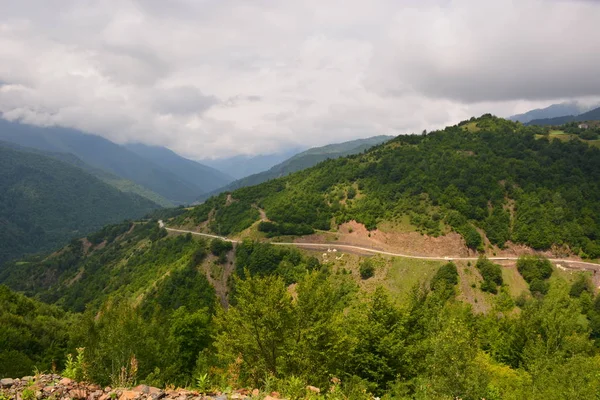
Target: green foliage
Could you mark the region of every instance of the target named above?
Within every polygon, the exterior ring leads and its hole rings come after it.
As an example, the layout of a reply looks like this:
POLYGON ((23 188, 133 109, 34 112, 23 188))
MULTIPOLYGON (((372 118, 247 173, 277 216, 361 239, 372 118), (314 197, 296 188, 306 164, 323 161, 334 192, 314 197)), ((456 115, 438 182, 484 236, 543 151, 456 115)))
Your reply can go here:
POLYGON ((41 370, 51 370, 53 365, 60 367, 63 365, 68 346, 69 332, 73 319, 71 315, 54 306, 41 303, 9 290, 6 286, 0 285, 0 348, 0 376, 7 377, 17 377, 31 374, 34 368, 41 370))
POLYGON ((221 256, 226 253, 232 250, 234 245, 230 242, 219 239, 212 239, 210 245, 210 250, 213 255, 217 256, 221 256))
POLYGON ((221 264, 224 264, 227 260, 227 253, 233 250, 233 246, 232 242, 226 241, 219 239, 213 239, 210 244, 210 250, 212 254, 218 257, 221 264))
POLYGON ((307 224, 277 223, 265 221, 261 221, 258 226, 258 231, 266 233, 266 237, 273 237, 287 235, 299 236, 306 235, 314 233, 314 229, 307 224))
POLYGON ((312 270, 316 268, 320 265, 317 258, 304 256, 298 249, 290 247, 275 246, 270 244, 246 240, 236 246, 236 266, 238 274, 243 277, 246 276, 246 271, 251 275, 267 276, 265 275, 275 275, 282 276, 288 284, 294 283, 308 270, 312 270))
POLYGON ((570 296, 578 298, 585 292, 591 295, 595 294, 594 293, 594 289, 592 284, 588 276, 584 274, 579 274, 578 278, 573 283, 569 292, 570 296))
POLYGON ((498 292, 498 286, 503 286, 502 270, 500 265, 495 264, 485 257, 481 256, 478 260, 476 266, 479 271, 482 275, 483 281, 481 285, 481 290, 487 292, 495 294, 498 292))
POLYGON ((236 306, 218 314, 216 323, 219 331, 215 345, 222 360, 226 365, 234 363, 237 358, 241 356, 244 364, 241 378, 249 380, 258 385, 263 376, 270 374, 277 375, 284 368, 295 336, 292 297, 287 291, 283 280, 279 277, 269 277, 262 278, 249 277, 245 280, 238 281, 236 285, 236 306))
POLYGON ((365 280, 370 278, 374 276, 375 274, 375 266, 372 260, 370 259, 365 259, 365 260, 361 262, 359 267, 359 271, 361 278, 365 280))
POLYGON ((25 388, 21 393, 21 394, 20 398, 23 400, 35 400, 36 398, 36 393, 34 389, 32 388, 25 388))
POLYGON ((537 293, 543 295, 547 293, 550 285, 545 281, 552 275, 553 269, 552 265, 549 260, 541 256, 526 256, 528 255, 519 257, 517 264, 517 268, 519 272, 530 286, 530 291, 533 293, 537 293))
POLYGON ((86 379, 88 375, 87 370, 88 367, 85 358, 85 348, 77 348, 77 355, 75 359, 73 358, 72 354, 68 354, 65 364, 65 368, 62 374, 63 376, 77 381, 81 381, 86 379))
POLYGON ((456 265, 452 262, 450 262, 440 267, 434 276, 431 281, 430 286, 432 290, 443 290, 444 287, 453 287, 458 284, 458 273, 456 265))

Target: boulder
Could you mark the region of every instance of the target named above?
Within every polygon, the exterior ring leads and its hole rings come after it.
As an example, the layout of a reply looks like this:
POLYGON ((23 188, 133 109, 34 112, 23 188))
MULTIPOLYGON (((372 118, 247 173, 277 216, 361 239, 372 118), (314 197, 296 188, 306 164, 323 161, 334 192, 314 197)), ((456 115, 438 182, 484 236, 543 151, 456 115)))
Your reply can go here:
POLYGON ((132 391, 139 392, 137 393, 149 394, 150 390, 150 387, 147 385, 142 384, 133 388, 132 391))
POLYGON ((72 399, 86 399, 87 397, 87 391, 84 389, 74 389, 69 392, 69 397, 72 399))
POLYGON ((119 400, 135 400, 141 397, 140 393, 132 390, 124 390, 119 398, 119 400))
POLYGON ((5 387, 3 388, 10 387, 14 384, 14 380, 10 378, 0 379, 0 387, 5 387))
POLYGON ((64 386, 66 386, 70 385, 74 382, 71 379, 67 378, 63 378, 57 383, 64 386))

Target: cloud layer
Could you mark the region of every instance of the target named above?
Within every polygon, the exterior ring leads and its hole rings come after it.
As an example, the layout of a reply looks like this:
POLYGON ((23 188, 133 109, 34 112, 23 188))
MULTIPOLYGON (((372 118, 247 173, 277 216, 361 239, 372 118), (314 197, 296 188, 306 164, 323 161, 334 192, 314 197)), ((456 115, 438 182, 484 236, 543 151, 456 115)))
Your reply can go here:
POLYGON ((600 20, 600 4, 594 1, 538 0, 502 1, 456 0, 373 0, 316 0, 292 1, 270 0, 97 0, 47 0, 42 8, 37 0, 22 0, 0 4, 0 111, 5 117, 42 125, 58 124, 88 131, 121 143, 132 141, 163 145, 193 158, 268 153, 299 145, 310 146, 381 134, 399 134, 439 127, 486 111, 506 115, 565 99, 589 100, 600 96, 600 82, 597 71, 600 60, 600 39, 595 22, 600 20))

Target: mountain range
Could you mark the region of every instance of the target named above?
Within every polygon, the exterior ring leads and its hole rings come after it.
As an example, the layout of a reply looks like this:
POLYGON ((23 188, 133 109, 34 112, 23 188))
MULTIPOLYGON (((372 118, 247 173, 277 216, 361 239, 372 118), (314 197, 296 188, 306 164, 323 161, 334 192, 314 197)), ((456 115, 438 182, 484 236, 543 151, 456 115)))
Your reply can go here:
POLYGON ((376 145, 380 144, 393 138, 393 136, 386 136, 382 135, 363 139, 359 139, 341 143, 312 148, 297 154, 287 159, 265 171, 239 179, 219 189, 201 197, 202 200, 216 194, 262 183, 272 179, 279 178, 304 169, 312 167, 323 161, 360 153, 376 145))
POLYGON ((516 121, 523 123, 528 123, 534 120, 561 117, 571 115, 578 115, 594 108, 578 102, 565 102, 563 103, 553 104, 547 107, 540 109, 535 109, 522 114, 514 115, 508 118, 509 120, 516 121))
POLYGON ((205 159, 199 161, 204 164, 219 170, 235 178, 235 180, 251 175, 265 171, 277 164, 286 160, 303 150, 299 148, 293 148, 282 152, 270 154, 265 154, 252 156, 246 155, 239 155, 231 157, 226 157, 214 159, 205 159))
MULTIPOLYGON (((184 204, 193 202, 200 195, 230 182, 233 179, 220 172, 179 156, 169 150, 139 145, 132 145, 128 148, 114 143, 99 136, 89 134, 73 129, 58 127, 39 127, 0 119, 0 140, 48 152, 72 154, 85 164, 90 172, 97 171, 99 176, 108 173, 122 179, 115 180, 103 175, 107 182, 114 184, 122 189, 128 186, 122 180, 130 181, 154 193, 167 201, 158 200, 155 195, 147 196, 154 201, 164 204, 184 204)), ((143 190, 137 193, 144 195, 143 190)))
POLYGON ((569 122, 579 122, 595 120, 600 120, 600 107, 599 107, 583 113, 572 115, 568 115, 555 117, 553 118, 535 119, 528 122, 528 125, 557 126, 565 124, 569 122))

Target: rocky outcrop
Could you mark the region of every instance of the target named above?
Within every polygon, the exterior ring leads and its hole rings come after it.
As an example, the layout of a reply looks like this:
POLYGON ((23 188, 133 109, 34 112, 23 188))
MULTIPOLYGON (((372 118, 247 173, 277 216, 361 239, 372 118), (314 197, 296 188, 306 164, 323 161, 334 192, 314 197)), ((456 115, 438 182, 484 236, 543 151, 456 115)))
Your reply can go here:
MULTIPOLYGON (((20 400, 40 400, 44 399, 63 400, 77 399, 84 400, 204 400, 216 400, 243 399, 249 397, 255 397, 252 393, 246 390, 240 390, 226 395, 218 393, 206 394, 183 389, 171 390, 160 389, 142 384, 132 388, 115 388, 107 387, 103 388, 98 385, 72 381, 71 379, 52 374, 35 376, 24 377, 20 379, 5 378, 0 380, 0 399, 4 398, 20 400)), ((270 399, 277 399, 273 395, 270 399)))

